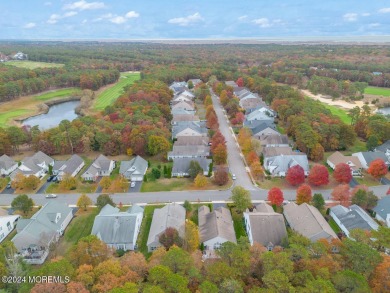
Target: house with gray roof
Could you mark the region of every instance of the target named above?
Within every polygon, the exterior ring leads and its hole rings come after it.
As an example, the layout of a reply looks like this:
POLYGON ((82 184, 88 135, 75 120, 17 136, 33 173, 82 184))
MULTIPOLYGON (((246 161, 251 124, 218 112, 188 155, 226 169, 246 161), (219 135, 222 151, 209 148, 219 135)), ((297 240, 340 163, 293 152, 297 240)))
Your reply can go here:
POLYGON ((120 167, 119 173, 127 179, 134 182, 135 181, 143 181, 144 176, 146 173, 148 166, 148 162, 140 156, 136 156, 136 157, 129 161, 122 161, 120 167))
POLYGON ((10 175, 11 179, 13 180, 16 176, 16 174, 20 173, 24 175, 24 176, 28 176, 33 175, 39 178, 41 178, 48 172, 49 166, 49 165, 53 166, 54 164, 54 159, 50 157, 44 153, 40 151, 36 152, 33 156, 24 158, 20 166, 13 171, 10 175))
POLYGON ((16 227, 17 233, 11 240, 14 244, 19 253, 27 263, 34 264, 42 264, 48 255, 50 244, 58 241, 59 238, 64 232, 73 217, 73 209, 64 203, 56 201, 49 201, 37 212, 29 219, 19 219, 16 227))
POLYGON ((309 205, 306 203, 299 205, 293 202, 292 202, 284 206, 284 211, 283 213, 291 229, 304 236, 311 240, 311 242, 315 242, 320 239, 325 239, 329 241, 333 239, 337 239, 337 236, 333 230, 318 210, 313 206, 309 205))
POLYGON ((239 102, 240 107, 246 110, 246 112, 252 111, 260 107, 265 107, 266 105, 266 103, 260 98, 243 98, 245 99, 241 99, 239 102))
POLYGON ((251 112, 247 115, 246 116, 246 120, 250 121, 257 120, 274 121, 275 114, 274 113, 274 112, 267 107, 259 107, 251 112))
POLYGON ((175 110, 171 110, 171 113, 173 116, 178 115, 195 115, 195 111, 193 110, 192 110, 176 109, 175 110))
POLYGON ((200 122, 200 120, 199 116, 192 114, 176 114, 178 115, 173 115, 173 117, 171 123, 172 125, 176 125, 181 122, 200 122))
POLYGON ((390 161, 390 140, 387 140, 386 142, 381 145, 376 147, 375 150, 377 152, 381 152, 385 154, 389 161, 390 161))
POLYGON ((260 140, 260 145, 263 147, 285 147, 289 146, 289 141, 287 135, 277 134, 272 134, 268 135, 264 135, 260 140))
POLYGON ((371 162, 377 159, 379 159, 383 160, 388 167, 390 166, 390 162, 385 153, 381 152, 382 151, 378 151, 376 152, 360 152, 352 154, 352 156, 354 156, 358 158, 363 168, 364 169, 368 169, 371 162))
POLYGON ((172 151, 168 152, 167 158, 169 160, 177 158, 191 158, 206 157, 210 156, 210 148, 209 146, 201 145, 188 145, 184 146, 174 145, 172 151))
POLYGON ((172 126, 172 139, 177 138, 180 136, 207 136, 208 130, 205 123, 203 122, 197 122, 191 121, 189 122, 184 122, 176 123, 178 124, 172 126))
POLYGON ((121 212, 120 209, 107 204, 95 218, 91 234, 96 236, 110 247, 117 250, 121 249, 125 251, 136 249, 136 244, 143 217, 144 209, 137 205, 134 205, 124 212, 121 212))
POLYGON ((195 107, 193 103, 194 102, 179 101, 171 105, 172 113, 175 113, 172 111, 177 110, 182 110, 191 111, 195 111, 195 107))
POLYGON ((170 89, 176 94, 185 90, 187 90, 187 83, 183 81, 184 82, 174 82, 169 86, 169 90, 170 89))
POLYGON ((300 165, 303 169, 306 176, 309 174, 309 163, 306 154, 298 152, 294 152, 293 154, 285 155, 282 154, 280 155, 269 157, 264 157, 264 168, 271 173, 272 176, 279 177, 285 177, 289 168, 294 167, 292 166, 300 165))
POLYGON ((63 180, 64 176, 67 174, 71 176, 71 177, 75 177, 85 165, 84 160, 79 156, 75 154, 68 159, 69 160, 61 161, 55 161, 53 168, 53 175, 57 175, 57 177, 59 181, 63 180))
POLYGON ((390 228, 390 195, 386 196, 385 196, 378 200, 377 206, 373 209, 375 211, 376 215, 376 219, 382 222, 388 227, 390 228))
POLYGON ((232 88, 238 87, 237 83, 234 81, 225 81, 225 84, 228 86, 234 87, 232 88))
POLYGON ((211 212, 209 206, 201 206, 198 210, 198 219, 200 239, 201 243, 203 243, 206 251, 219 249, 222 244, 229 241, 233 243, 237 243, 232 217, 230 211, 224 207, 220 207, 216 209, 211 212))
POLYGON ((109 176, 115 167, 115 161, 109 159, 103 155, 99 155, 92 163, 88 168, 81 176, 82 179, 86 181, 96 181, 98 177, 105 176, 109 176))
POLYGON ((5 154, 1 156, 0 157, 0 175, 7 176, 8 176, 18 167, 18 163, 11 158, 5 154))
POLYGON ((189 79, 187 82, 187 86, 189 82, 193 82, 192 83, 194 87, 203 82, 202 81, 201 79, 189 79))
POLYGON ((283 215, 275 212, 271 206, 263 202, 258 205, 251 211, 247 210, 247 211, 243 213, 246 231, 251 245, 253 245, 255 242, 261 244, 271 251, 275 246, 281 245, 283 239, 287 238, 287 232, 283 215))
POLYGON ((252 134, 253 137, 260 140, 267 136, 272 135, 276 135, 280 134, 276 129, 276 125, 272 122, 270 121, 266 122, 262 121, 262 123, 258 123, 256 127, 251 128, 252 134))
POLYGON ((341 153, 337 151, 336 152, 330 155, 327 159, 327 164, 334 170, 338 164, 343 163, 347 164, 350 168, 351 170, 351 174, 354 176, 361 176, 361 173, 362 165, 358 157, 354 156, 346 156, 341 153))
POLYGON ((350 233, 353 229, 357 229, 357 228, 369 231, 372 230, 378 230, 379 226, 362 208, 357 205, 352 205, 348 208, 341 205, 338 205, 331 208, 329 214, 334 220, 347 237, 350 237, 350 233))
POLYGON ((176 203, 172 203, 160 208, 154 210, 152 221, 147 242, 148 251, 151 252, 162 246, 159 240, 160 235, 164 233, 167 228, 173 228, 177 230, 180 237, 184 238, 185 226, 185 221, 186 211, 184 207, 176 203))
POLYGON ((4 214, 6 215, 1 215, 0 218, 0 243, 12 232, 16 225, 20 217, 20 215, 8 215, 8 213, 4 214))
POLYGON ((203 136, 179 136, 175 142, 174 145, 177 146, 188 146, 197 145, 208 146, 210 142, 210 141, 209 137, 203 136))
POLYGON ((192 100, 192 98, 182 94, 180 94, 175 96, 174 96, 170 103, 172 105, 174 105, 180 102, 186 102, 191 104, 192 100))
POLYGON ((200 166, 203 170, 203 175, 207 176, 208 175, 209 167, 212 161, 211 159, 208 159, 204 157, 190 158, 186 157, 188 158, 177 158, 173 159, 172 176, 173 177, 185 177, 189 176, 189 172, 190 166, 191 161, 195 161, 199 163, 200 166))
POLYGON ((294 155, 297 153, 295 152, 294 152, 290 146, 279 146, 275 147, 271 146, 273 147, 264 147, 262 150, 262 151, 264 158, 268 158, 283 155, 283 156, 290 155, 294 155))

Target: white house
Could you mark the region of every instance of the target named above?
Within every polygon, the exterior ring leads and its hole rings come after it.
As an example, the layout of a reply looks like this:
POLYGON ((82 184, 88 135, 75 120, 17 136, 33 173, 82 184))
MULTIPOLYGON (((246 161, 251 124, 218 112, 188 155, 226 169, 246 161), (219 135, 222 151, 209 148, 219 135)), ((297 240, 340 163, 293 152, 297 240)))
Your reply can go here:
POLYGON ((337 165, 341 163, 346 163, 344 164, 350 165, 349 166, 351 170, 352 176, 361 176, 361 173, 362 165, 358 157, 354 156, 346 156, 341 153, 337 151, 331 155, 327 158, 327 164, 334 170, 337 165))
POLYGON ((39 178, 42 178, 47 172, 49 168, 49 165, 53 166, 54 164, 54 159, 50 157, 44 153, 40 151, 36 153, 31 157, 27 157, 22 161, 21 165, 10 174, 10 176, 12 180, 15 178, 16 174, 20 173, 24 175, 25 176, 33 175, 39 178))
POLYGON ((16 224, 20 217, 20 215, 6 215, 4 216, 0 216, 0 242, 2 242, 12 231, 15 228, 16 224))
POLYGON ((387 166, 390 166, 390 162, 384 152, 379 151, 377 152, 361 152, 352 154, 352 156, 354 156, 358 158, 363 168, 364 169, 368 169, 370 165, 371 162, 377 159, 380 159, 384 161, 387 166))
POLYGON ((65 161, 55 161, 53 168, 53 175, 57 175, 58 180, 61 181, 64 177, 67 174, 71 176, 71 177, 75 177, 85 165, 84 160, 79 156, 75 154, 65 161))
POLYGON ((134 182, 135 181, 143 181, 144 176, 146 173, 148 166, 148 162, 140 156, 136 156, 136 157, 129 161, 122 161, 120 167, 119 173, 121 174, 127 179, 134 182))
POLYGON ((119 208, 106 204, 95 218, 91 234, 95 235, 110 247, 116 249, 121 249, 125 251, 136 249, 136 244, 142 221, 144 210, 139 205, 134 205, 125 212, 120 212, 119 208))
POLYGON ((103 176, 109 176, 115 167, 115 161, 109 159, 103 155, 99 155, 99 156, 89 167, 81 176, 85 181, 96 181, 98 177, 103 176))
POLYGON ((8 156, 4 154, 0 158, 0 175, 7 176, 8 176, 18 167, 18 163, 8 156))

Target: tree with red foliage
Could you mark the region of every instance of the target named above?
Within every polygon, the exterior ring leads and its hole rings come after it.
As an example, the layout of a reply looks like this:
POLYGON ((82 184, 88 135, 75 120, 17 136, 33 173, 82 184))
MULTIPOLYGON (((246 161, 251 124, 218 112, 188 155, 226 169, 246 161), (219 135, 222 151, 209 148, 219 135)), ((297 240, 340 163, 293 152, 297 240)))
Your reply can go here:
POLYGON ((218 145, 222 144, 223 145, 227 144, 225 138, 219 130, 213 135, 213 137, 211 139, 211 152, 214 152, 218 145))
POLYGON ((270 189, 268 193, 268 201, 270 201, 272 205, 279 206, 281 206, 283 203, 284 199, 282 190, 276 187, 270 189))
POLYGON ((297 204, 308 203, 312 200, 312 192, 311 187, 307 184, 303 184, 297 189, 296 202, 297 204))
POLYGON ((337 186, 336 186, 332 192, 331 195, 332 200, 337 201, 339 201, 340 204, 346 207, 350 206, 351 198, 350 188, 348 184, 341 184, 337 186))
POLYGON ((171 246, 176 245, 180 247, 182 246, 183 242, 179 235, 179 233, 175 228, 169 227, 159 236, 159 241, 168 251, 171 246))
POLYGON ((253 164, 254 163, 259 161, 259 157, 256 153, 255 151, 251 151, 247 154, 246 159, 247 163, 249 166, 253 164))
POLYGON ((239 77, 236 82, 236 83, 239 87, 243 87, 244 85, 244 81, 242 77, 239 77))
POLYGON ((308 178, 309 183, 315 186, 327 185, 329 182, 329 174, 328 170, 325 166, 321 165, 315 165, 310 171, 308 178))
POLYGON ((219 127, 218 119, 215 113, 216 112, 211 112, 207 119, 207 127, 214 130, 218 129, 219 127))
POLYGON ((300 184, 304 183, 305 179, 304 169, 299 165, 296 165, 288 169, 286 177, 286 179, 290 184, 295 186, 300 184))
POLYGON ((217 166, 217 168, 214 174, 214 180, 216 184, 220 186, 224 185, 228 182, 229 178, 228 177, 228 173, 225 168, 221 166, 217 166))
POLYGON ((241 125, 245 119, 245 115, 241 112, 237 112, 235 116, 231 121, 232 124, 235 125, 241 125))
POLYGON ((333 175, 334 179, 339 183, 343 183, 345 184, 350 182, 352 178, 352 176, 351 169, 349 165, 345 163, 340 163, 336 165, 333 175))
POLYGON ((382 159, 376 159, 371 162, 367 171, 367 172, 375 178, 378 179, 382 177, 387 174, 388 170, 388 168, 385 163, 382 159))

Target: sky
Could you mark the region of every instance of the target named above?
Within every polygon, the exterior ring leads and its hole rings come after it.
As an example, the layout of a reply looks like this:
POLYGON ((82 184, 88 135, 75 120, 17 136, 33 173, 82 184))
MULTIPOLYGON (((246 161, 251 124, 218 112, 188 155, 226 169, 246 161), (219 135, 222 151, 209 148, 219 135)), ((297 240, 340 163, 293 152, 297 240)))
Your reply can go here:
POLYGON ((390 0, 324 0, 320 1, 296 0, 273 1, 259 0, 202 0, 198 1, 166 0, 31 0, 0 0, 0 39, 158 39, 217 39, 252 38, 296 37, 305 36, 374 36, 390 35, 390 0))

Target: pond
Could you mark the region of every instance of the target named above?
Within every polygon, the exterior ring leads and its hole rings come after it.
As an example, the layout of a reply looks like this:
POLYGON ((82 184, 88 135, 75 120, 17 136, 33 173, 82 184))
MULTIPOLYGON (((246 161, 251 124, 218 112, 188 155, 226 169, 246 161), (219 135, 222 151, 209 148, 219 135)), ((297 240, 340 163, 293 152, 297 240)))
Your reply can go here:
POLYGON ((386 107, 384 108, 377 109, 379 110, 376 112, 384 115, 390 115, 390 107, 386 107))
POLYGON ((23 121, 23 125, 28 125, 33 126, 38 125, 39 129, 43 130, 55 127, 59 125, 62 120, 67 120, 71 121, 77 118, 79 116, 75 113, 75 109, 80 103, 80 101, 70 101, 66 102, 50 106, 48 113, 44 114, 36 115, 38 116, 31 117, 23 121))

